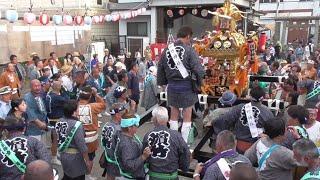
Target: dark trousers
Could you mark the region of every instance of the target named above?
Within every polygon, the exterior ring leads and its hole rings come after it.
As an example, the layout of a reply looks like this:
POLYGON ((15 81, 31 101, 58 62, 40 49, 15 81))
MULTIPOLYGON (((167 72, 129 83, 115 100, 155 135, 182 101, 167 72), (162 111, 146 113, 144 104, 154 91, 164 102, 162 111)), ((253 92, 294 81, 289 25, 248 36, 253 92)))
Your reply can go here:
POLYGON ((70 177, 65 174, 64 175, 62 180, 85 180, 85 175, 83 175, 73 178, 70 177))

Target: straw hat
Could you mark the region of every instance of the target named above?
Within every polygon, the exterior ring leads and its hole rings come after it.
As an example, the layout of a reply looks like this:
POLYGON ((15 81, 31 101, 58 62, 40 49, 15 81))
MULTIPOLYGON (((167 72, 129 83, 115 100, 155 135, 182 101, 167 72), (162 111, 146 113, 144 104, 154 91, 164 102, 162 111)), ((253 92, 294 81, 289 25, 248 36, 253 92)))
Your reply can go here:
POLYGON ((74 52, 73 53, 74 58, 75 57, 79 57, 80 55, 80 53, 76 51, 74 52))
POLYGON ((72 71, 73 67, 69 65, 66 65, 62 66, 60 70, 62 74, 68 74, 72 71))

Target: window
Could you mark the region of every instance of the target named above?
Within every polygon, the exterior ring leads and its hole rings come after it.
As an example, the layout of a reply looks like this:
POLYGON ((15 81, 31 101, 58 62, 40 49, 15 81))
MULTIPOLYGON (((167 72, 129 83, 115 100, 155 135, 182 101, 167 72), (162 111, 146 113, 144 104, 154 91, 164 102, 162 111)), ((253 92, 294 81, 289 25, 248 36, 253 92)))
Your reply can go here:
POLYGON ((148 33, 147 22, 128 22, 127 25, 127 35, 130 36, 148 36, 148 33))
POLYGON ((102 5, 102 0, 97 0, 97 5, 102 5))

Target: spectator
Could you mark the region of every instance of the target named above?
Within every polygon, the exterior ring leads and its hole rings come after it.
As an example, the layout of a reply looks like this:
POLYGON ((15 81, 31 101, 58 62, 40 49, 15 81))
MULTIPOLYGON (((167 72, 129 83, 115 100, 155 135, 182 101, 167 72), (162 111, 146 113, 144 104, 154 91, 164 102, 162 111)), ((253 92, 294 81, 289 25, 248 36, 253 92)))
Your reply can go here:
POLYGON ((307 79, 316 80, 317 78, 317 71, 314 67, 314 63, 315 64, 313 60, 308 60, 307 63, 307 68, 302 71, 302 79, 307 79))
POLYGON ((200 178, 200 172, 203 176, 203 180, 213 180, 211 179, 219 180, 224 180, 226 175, 230 173, 230 169, 228 165, 225 169, 220 169, 219 163, 228 164, 228 162, 232 164, 238 162, 236 163, 242 162, 247 164, 251 164, 249 160, 244 156, 236 152, 236 138, 232 132, 227 130, 220 132, 217 137, 216 146, 216 150, 218 154, 216 155, 204 164, 198 164, 195 170, 194 174, 195 180, 199 180, 200 178))
POLYGON ((0 88, 0 119, 4 119, 6 118, 8 113, 12 107, 11 106, 12 95, 12 91, 10 87, 9 86, 5 86, 5 87, 0 88))
POLYGON ((92 70, 92 69, 96 67, 99 61, 98 58, 98 54, 94 54, 93 57, 93 58, 90 62, 90 74, 92 70))
POLYGON ((103 60, 103 65, 106 65, 107 62, 110 58, 113 62, 114 61, 114 57, 110 54, 109 49, 104 49, 104 53, 105 53, 103 60))
POLYGON ((310 140, 306 139, 301 139, 297 141, 296 141, 293 146, 293 150, 295 159, 303 166, 307 166, 308 167, 308 171, 300 180, 319 179, 319 170, 320 166, 319 161, 319 151, 315 144, 310 140))
POLYGON ((131 66, 130 72, 128 74, 128 94, 130 98, 131 99, 135 101, 137 106, 138 106, 140 98, 139 81, 138 75, 139 67, 137 63, 135 61, 131 66))
POLYGON ((45 161, 41 160, 35 160, 28 164, 26 170, 25 174, 23 175, 21 179, 24 180, 54 180, 55 178, 53 172, 54 172, 52 166, 45 161))
POLYGON ((2 127, 7 133, 6 137, 4 141, 0 141, 0 160, 1 158, 0 165, 0 179, 3 180, 21 179, 21 178, 25 171, 25 167, 18 166, 18 164, 11 161, 8 157, 8 151, 3 151, 6 147, 10 149, 9 152, 13 152, 13 156, 19 160, 22 164, 26 165, 36 160, 40 159, 45 161, 49 164, 51 157, 44 144, 38 140, 32 137, 23 135, 26 128, 26 124, 15 117, 11 116, 4 123, 2 127))
POLYGON ((30 83, 30 85, 31 91, 26 94, 25 93, 24 99, 27 105, 27 117, 28 115, 27 122, 27 128, 25 134, 29 136, 31 136, 39 140, 40 141, 46 142, 46 141, 43 130, 48 130, 47 125, 47 112, 45 106, 44 100, 41 96, 41 84, 39 80, 33 79, 30 83))
POLYGON ((140 47, 135 53, 135 59, 136 59, 139 64, 141 59, 142 59, 141 51, 140 47))
POLYGON ((296 59, 296 57, 295 57, 293 48, 289 48, 287 57, 286 58, 286 59, 289 64, 293 63, 296 59))
MULTIPOLYGON (((53 62, 51 62, 51 66, 56 66, 58 68, 62 67, 61 66, 61 65, 58 58, 57 57, 56 53, 55 52, 51 52, 50 55, 50 57, 48 61, 49 61, 49 65, 50 63, 50 61, 53 60, 53 62)), ((53 74, 55 74, 54 72, 53 74)))
POLYGON ((298 46, 295 50, 295 54, 296 58, 300 63, 303 59, 304 55, 304 50, 301 43, 300 42, 298 46))
POLYGON ((167 125, 169 119, 168 110, 164 107, 159 106, 152 110, 152 118, 155 128, 149 132, 145 134, 143 141, 143 150, 147 147, 153 150, 151 155, 146 162, 149 164, 149 171, 148 173, 151 179, 156 179, 160 178, 164 176, 169 176, 168 180, 169 179, 178 179, 178 169, 181 169, 183 172, 187 172, 189 168, 191 154, 187 144, 186 143, 179 132, 169 129, 167 125), (163 153, 157 153, 161 151, 163 153))
POLYGON ((104 97, 106 94, 106 85, 105 81, 104 76, 100 76, 100 72, 98 68, 93 68, 91 73, 93 74, 89 77, 87 84, 88 82, 88 85, 97 89, 98 93, 101 97, 104 97))
POLYGON ((85 135, 84 137, 85 132, 82 123, 78 121, 77 112, 78 107, 78 103, 74 100, 69 100, 63 105, 64 116, 56 125, 55 127, 58 137, 59 152, 61 153, 61 161, 64 174, 63 180, 77 179, 78 180, 85 180, 85 174, 90 173, 93 166, 92 158, 90 159, 88 151, 89 151, 85 141, 85 135), (67 143, 67 137, 73 137, 67 143), (63 146, 64 143, 68 144, 65 146, 63 146))
POLYGON ((71 73, 73 69, 73 67, 71 66, 65 65, 67 66, 63 66, 60 71, 61 71, 62 78, 61 76, 62 83, 62 87, 63 86, 65 87, 67 91, 72 92, 73 90, 73 82, 71 77, 71 73))
POLYGON ((0 75, 0 87, 9 86, 12 90, 12 98, 15 99, 19 98, 20 96, 20 90, 21 84, 19 79, 15 71, 15 65, 12 63, 8 63, 6 70, 0 75))
MULTIPOLYGON (((73 57, 71 53, 66 53, 65 57, 64 58, 63 66, 70 65, 72 64, 73 57)), ((80 54, 77 52, 75 52, 74 57, 78 57, 79 59, 80 54)))
POLYGON ((27 109, 27 105, 23 99, 19 98, 11 101, 11 108, 7 115, 7 119, 8 117, 12 118, 13 117, 24 123, 27 123, 27 112, 26 114, 27 109))
POLYGON ((309 136, 309 139, 313 141, 316 145, 316 146, 320 148, 320 122, 317 121, 317 116, 318 110, 316 109, 310 109, 312 108, 308 109, 309 113, 309 117, 305 124, 303 126, 306 130, 309 136))
POLYGON ((263 56, 263 61, 267 63, 269 65, 271 65, 274 61, 275 59, 273 55, 271 54, 269 49, 266 49, 265 54, 263 56))
POLYGON ((40 58, 36 56, 32 59, 34 59, 35 68, 30 72, 30 80, 32 80, 40 78, 42 75, 43 77, 43 71, 42 73, 43 65, 43 61, 39 59, 40 58))
POLYGON ((11 55, 10 58, 10 62, 14 64, 15 66, 15 72, 16 72, 18 77, 21 84, 22 85, 24 84, 26 76, 26 72, 24 66, 20 63, 19 63, 16 55, 11 55))
POLYGON ((146 78, 147 72, 146 65, 144 59, 143 59, 139 61, 137 61, 139 68, 137 75, 138 75, 139 81, 139 90, 142 91, 143 91, 145 76, 146 78))
POLYGON ((260 139, 255 143, 245 152, 245 156, 249 158, 252 164, 258 165, 259 175, 261 180, 272 179, 284 179, 288 180, 293 179, 292 174, 292 169, 298 165, 297 161, 293 158, 293 152, 285 147, 281 146, 282 140, 285 134, 286 129, 285 126, 285 122, 281 119, 277 118, 273 118, 265 122, 264 132, 267 136, 260 139))
POLYGON ((145 79, 144 82, 144 91, 143 95, 141 99, 141 107, 143 107, 147 110, 158 103, 157 92, 158 94, 157 81, 156 83, 157 70, 155 66, 151 66, 153 67, 150 67, 148 74, 145 79))
POLYGON ((56 61, 53 59, 49 59, 49 63, 48 66, 45 66, 50 69, 50 73, 49 78, 50 78, 55 74, 59 72, 59 69, 57 65, 56 66, 56 61))

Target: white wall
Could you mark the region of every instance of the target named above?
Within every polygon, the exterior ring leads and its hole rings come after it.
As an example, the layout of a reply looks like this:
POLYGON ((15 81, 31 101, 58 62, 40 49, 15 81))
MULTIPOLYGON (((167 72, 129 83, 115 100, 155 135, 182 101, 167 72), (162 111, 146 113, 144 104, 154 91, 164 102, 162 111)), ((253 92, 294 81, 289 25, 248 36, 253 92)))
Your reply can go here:
MULTIPOLYGON (((147 22, 148 31, 148 35, 149 36, 145 37, 127 36, 127 39, 139 39, 143 39, 143 49, 145 49, 145 48, 151 41, 150 36, 151 38, 151 17, 150 15, 147 15, 143 16, 138 16, 132 19, 123 20, 119 20, 119 34, 120 36, 127 35, 127 22, 147 22)), ((147 14, 151 14, 150 10, 149 10, 145 13, 147 14)), ((128 50, 128 40, 127 41, 127 45, 126 46, 128 50)), ((156 29, 153 30, 156 31, 156 29)), ((134 53, 133 51, 132 53, 134 53)))

